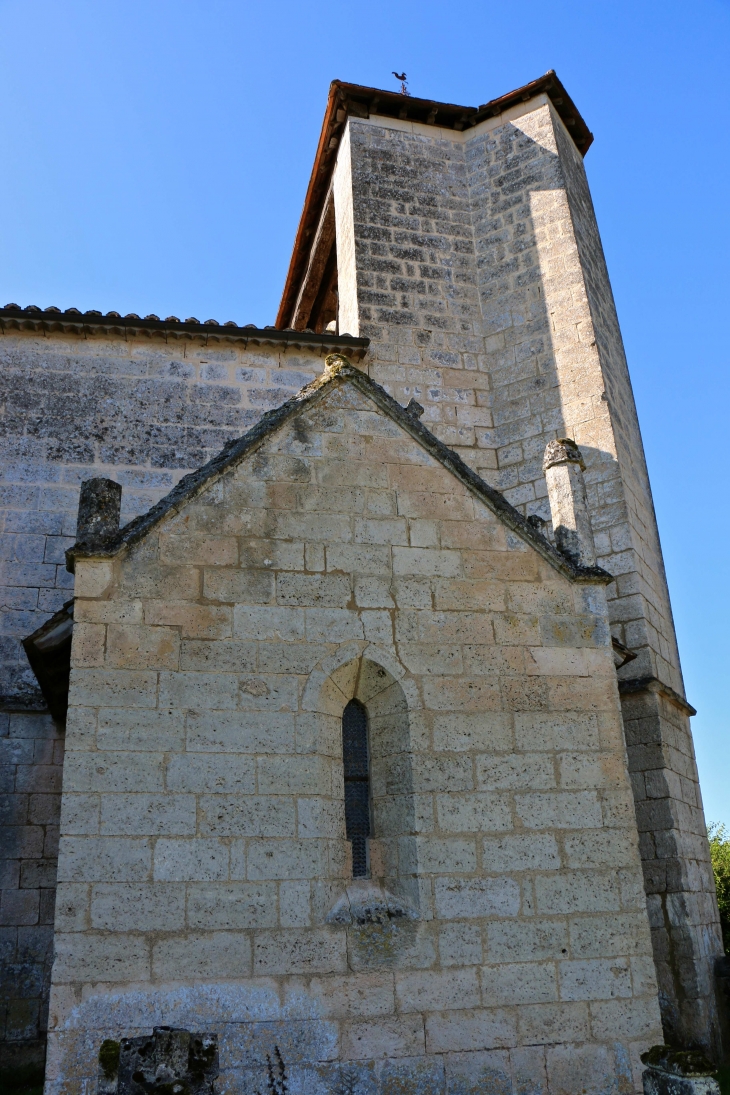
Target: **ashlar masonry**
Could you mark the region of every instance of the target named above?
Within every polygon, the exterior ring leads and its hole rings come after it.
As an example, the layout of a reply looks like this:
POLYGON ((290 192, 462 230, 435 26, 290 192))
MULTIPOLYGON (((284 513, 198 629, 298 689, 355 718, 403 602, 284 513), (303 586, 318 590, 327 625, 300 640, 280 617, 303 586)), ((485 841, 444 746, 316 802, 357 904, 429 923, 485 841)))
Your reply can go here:
POLYGON ((231 449, 104 548, 72 548, 76 594, 51 1012, 49 1091, 80 1090, 103 1040, 121 1027, 140 1034, 153 1013, 192 1029, 220 1029, 224 1084, 242 1092, 261 1083, 263 1056, 278 1044, 302 1090, 312 1069, 335 1091, 344 1061, 359 1083, 438 1091, 466 1081, 474 1091, 529 1079, 559 1092, 564 1044, 571 1043, 570 1075, 630 1076, 641 1043, 660 1039, 659 1011, 605 596, 606 572, 572 564, 358 369, 339 366, 231 449), (352 698, 364 706, 368 723, 372 825, 368 879, 354 880, 343 820, 342 712, 352 698), (289 1048, 288 1020, 296 1022, 299 1045, 289 1048), (210 982, 224 999, 212 1006, 210 982))
POLYGON ((103 1039, 150 1038, 153 1026, 217 1035, 220 1091, 263 1090, 266 1058, 278 1045, 296 1092, 539 1092, 549 1095, 641 1090, 640 1054, 661 1041, 723 1057, 713 973, 722 947, 702 806, 667 584, 625 354, 583 165, 592 135, 554 72, 482 107, 463 107, 334 82, 275 328, 20 307, 0 308, 3 375, 1 660, 6 808, 0 913, 5 972, 3 1061, 42 1059, 48 1030, 47 1095, 92 1091, 103 1039), (360 753, 343 765, 343 715, 356 711, 360 753))

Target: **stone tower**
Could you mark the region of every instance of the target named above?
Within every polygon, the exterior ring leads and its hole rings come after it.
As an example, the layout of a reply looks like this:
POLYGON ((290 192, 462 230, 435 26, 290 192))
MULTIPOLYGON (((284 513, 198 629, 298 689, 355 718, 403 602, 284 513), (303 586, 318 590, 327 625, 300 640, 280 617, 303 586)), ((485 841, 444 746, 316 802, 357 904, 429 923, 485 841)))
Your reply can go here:
POLYGON ((666 1038, 684 1043, 716 1046, 713 963, 722 950, 689 717, 694 711, 685 698, 671 608, 641 437, 615 306, 583 163, 593 137, 554 71, 537 81, 477 108, 433 102, 338 82, 333 84, 278 319, 278 327, 346 332, 372 340, 365 367, 399 402, 420 401, 427 426, 527 516, 550 520, 541 458, 549 440, 565 435, 579 443, 587 465, 586 482, 598 562, 616 578, 608 593, 612 633, 624 664, 618 671, 625 729, 666 1038))

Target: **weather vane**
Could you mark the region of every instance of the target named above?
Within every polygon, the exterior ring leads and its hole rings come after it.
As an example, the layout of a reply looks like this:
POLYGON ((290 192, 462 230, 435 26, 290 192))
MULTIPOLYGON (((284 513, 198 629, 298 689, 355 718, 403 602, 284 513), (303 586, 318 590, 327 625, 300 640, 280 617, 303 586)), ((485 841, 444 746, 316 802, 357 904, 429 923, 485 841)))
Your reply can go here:
POLYGON ((405 73, 399 74, 393 70, 393 74, 401 83, 401 94, 408 96, 409 94, 407 87, 407 77, 405 73))

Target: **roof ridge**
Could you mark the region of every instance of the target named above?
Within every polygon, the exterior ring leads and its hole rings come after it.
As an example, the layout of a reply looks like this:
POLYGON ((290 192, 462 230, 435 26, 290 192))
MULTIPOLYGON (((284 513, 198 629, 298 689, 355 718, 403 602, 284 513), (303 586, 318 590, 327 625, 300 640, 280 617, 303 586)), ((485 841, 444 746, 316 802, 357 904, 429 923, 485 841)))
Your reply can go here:
POLYGON ((204 489, 212 480, 258 449, 269 436, 303 409, 317 401, 328 387, 339 381, 351 382, 417 441, 510 528, 539 552, 554 568, 575 581, 608 583, 614 578, 600 566, 588 568, 577 566, 561 553, 498 491, 485 482, 456 452, 449 448, 362 370, 356 367, 343 355, 335 353, 327 356, 323 373, 279 407, 264 414, 257 424, 240 438, 228 442, 218 454, 195 471, 182 478, 170 492, 145 513, 135 518, 104 543, 93 548, 78 541, 66 551, 67 569, 73 572, 76 558, 110 558, 138 542, 167 515, 175 512, 204 489))

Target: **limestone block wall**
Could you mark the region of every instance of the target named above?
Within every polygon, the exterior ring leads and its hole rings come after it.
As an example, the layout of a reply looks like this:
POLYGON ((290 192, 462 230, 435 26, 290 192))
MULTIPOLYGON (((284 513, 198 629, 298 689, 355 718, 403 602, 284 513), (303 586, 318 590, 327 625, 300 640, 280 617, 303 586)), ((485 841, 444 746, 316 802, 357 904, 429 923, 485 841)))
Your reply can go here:
POLYGON ((63 801, 47 1091, 75 1095, 94 1074, 99 1042, 163 1023, 219 1032, 223 1091, 253 1091, 264 1084, 265 1053, 279 1045, 296 1091, 337 1092, 356 1082, 375 1093, 543 1092, 552 1095, 638 1088, 637 1054, 660 1037, 656 987, 603 587, 573 583, 511 531, 412 438, 352 387, 339 383, 117 559, 77 559, 75 633, 63 801), (344 821, 340 715, 353 695, 368 709, 374 830, 369 883, 352 885, 344 821))
POLYGON ((0 1069, 19 1063, 43 1063, 51 964, 53 921, 63 749, 63 735, 47 713, 7 712, 0 714, 0 778, 2 782, 0 840, 0 950, 2 969, 0 1000, 0 1069))
MULTIPOLYGON (((612 631, 639 656, 618 674, 624 678, 657 677, 683 696, 683 686, 664 568, 640 433, 620 331, 582 158, 554 111, 546 104, 504 128, 471 141, 470 177, 482 183, 475 229, 484 319, 503 331, 502 348, 497 348, 494 401, 516 432, 514 446, 498 452, 498 462, 524 460, 530 448, 542 446, 545 428, 565 430, 579 442, 588 464, 587 481, 599 562, 617 577, 608 594, 612 631), (525 315, 527 332, 504 322, 507 307, 512 315, 525 315)), ((687 715, 675 704, 646 692, 625 699, 627 741, 648 892, 664 906, 662 932, 655 935, 666 1037, 707 1045, 718 1053, 712 986, 713 957, 722 953, 697 771, 687 715), (674 940, 665 936, 670 924, 677 928, 674 940)))
POLYGON ((414 396, 425 408, 424 420, 438 437, 478 469, 496 467, 493 443, 484 443, 484 431, 494 425, 488 394, 490 386, 483 359, 485 347, 482 325, 466 154, 462 133, 390 119, 374 118, 367 120, 350 118, 342 141, 335 174, 335 208, 351 203, 352 217, 338 217, 338 254, 348 251, 348 241, 341 238, 351 223, 354 235, 355 279, 346 286, 349 299, 347 322, 372 339, 370 374, 403 404, 414 396))
POLYGON ((708 866, 706 828, 692 740, 686 715, 658 690, 643 694, 623 696, 623 717, 652 932, 664 1026, 669 1039, 709 1045, 710 1051, 719 1057, 713 984, 715 959, 723 952, 718 936, 714 878, 708 866))
POLYGON ((42 1061, 46 1022, 56 863, 55 837, 59 820, 63 730, 41 711, 44 705, 20 642, 73 596, 73 577, 66 569, 64 551, 74 540, 80 481, 100 474, 123 483, 123 522, 148 508, 183 476, 253 425, 267 409, 281 404, 322 370, 321 345, 312 350, 246 344, 241 337, 209 343, 206 337, 139 337, 43 334, 7 330, 2 323, 0 339, 0 737, 2 796, 0 931, 3 961, 0 985, 3 1003, 0 1061, 42 1061))
POLYGON ((37 684, 19 643, 72 596, 73 579, 65 567, 64 550, 74 541, 80 481, 99 475, 123 484, 123 522, 146 510, 186 473, 202 465, 228 441, 246 432, 266 410, 278 406, 322 371, 327 339, 313 350, 245 344, 240 338, 206 344, 206 338, 41 335, 4 330, 0 338, 0 584, 0 696, 12 699, 26 693, 37 694, 37 684))
MULTIPOLYGON (((525 513, 550 518, 541 463, 547 441, 568 435, 579 443, 587 465, 586 484, 599 563, 616 577, 608 592, 612 633, 639 656, 619 672, 622 679, 658 679, 682 696, 683 686, 669 598, 638 421, 611 289, 581 156, 545 95, 460 133, 391 118, 350 119, 337 170, 336 202, 350 177, 357 273, 358 331, 372 338, 370 372, 402 403, 414 396, 424 407, 429 427, 525 513)), ((655 749, 646 751, 641 735, 629 742, 649 892, 662 888, 667 924, 675 921, 669 906, 695 902, 682 894, 711 894, 713 885, 689 721, 677 705, 668 721, 658 715, 653 697, 632 698, 631 719, 642 701, 655 749), (687 811, 674 789, 690 781, 693 810, 687 811), (645 780, 652 785, 652 811, 645 806, 645 780)), ((667 1037, 717 1048, 711 984, 713 956, 723 952, 713 900, 701 897, 701 918, 675 940, 663 998, 667 1037), (675 958, 689 946, 694 958, 675 958)))
POLYGON ((616 576, 612 622, 616 636, 640 653, 631 675, 654 674, 681 693, 682 684, 666 584, 635 407, 602 250, 581 157, 544 95, 463 133, 388 118, 350 119, 339 173, 351 178, 357 273, 358 331, 372 338, 370 373, 402 402, 414 395, 425 407, 428 425, 519 508, 550 519, 541 462, 546 442, 566 432, 581 445, 588 467, 587 483, 600 562, 616 576))

